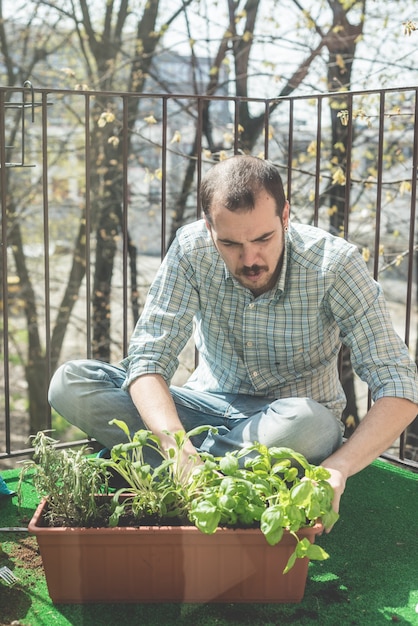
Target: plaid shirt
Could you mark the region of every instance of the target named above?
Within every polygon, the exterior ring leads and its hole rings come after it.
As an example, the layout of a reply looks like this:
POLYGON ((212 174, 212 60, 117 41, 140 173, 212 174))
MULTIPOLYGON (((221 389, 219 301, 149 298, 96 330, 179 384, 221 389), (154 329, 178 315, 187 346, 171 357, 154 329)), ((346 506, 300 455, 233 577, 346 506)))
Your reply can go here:
POLYGON ((324 405, 340 417, 346 400, 338 376, 337 360, 342 341, 350 348, 353 367, 361 379, 367 382, 374 400, 384 396, 404 397, 418 403, 418 382, 415 365, 410 359, 407 348, 394 331, 379 284, 372 279, 362 258, 354 245, 311 226, 291 224, 286 237, 284 259, 280 277, 274 289, 256 298, 232 277, 218 253, 202 220, 180 229, 162 264, 150 289, 144 309, 133 334, 127 358, 122 363, 127 369, 126 389, 137 376, 158 372, 169 383, 178 365, 178 356, 193 331, 200 363, 185 386, 196 390, 264 396, 268 398, 309 397, 324 405))

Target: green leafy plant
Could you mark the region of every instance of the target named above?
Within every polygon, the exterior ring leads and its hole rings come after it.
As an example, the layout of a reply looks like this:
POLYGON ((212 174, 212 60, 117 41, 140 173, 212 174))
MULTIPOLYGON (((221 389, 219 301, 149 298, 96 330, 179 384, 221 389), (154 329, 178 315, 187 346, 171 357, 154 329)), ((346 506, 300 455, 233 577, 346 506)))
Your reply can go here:
POLYGON ((189 439, 211 428, 204 426, 185 432, 170 434, 174 443, 168 452, 163 452, 159 438, 147 430, 139 430, 132 436, 126 424, 120 420, 112 420, 113 424, 120 427, 128 440, 111 448, 109 459, 88 456, 86 447, 76 450, 56 447, 58 442, 41 431, 33 439, 34 452, 33 459, 25 462, 20 478, 21 484, 29 470, 33 471, 34 485, 40 495, 48 497, 47 523, 51 525, 82 526, 100 526, 167 524, 194 524, 202 533, 211 534, 221 527, 259 528, 270 545, 278 544, 286 529, 296 538, 295 548, 283 572, 288 572, 298 558, 322 560, 329 556, 322 548, 299 536, 298 531, 321 520, 325 528, 331 527, 339 517, 332 509, 333 489, 327 481, 329 474, 325 468, 309 464, 305 457, 288 448, 268 447, 257 443, 250 447, 218 458, 206 453, 193 465, 191 456, 187 473, 178 459, 184 457, 184 448, 189 439), (122 479, 124 485, 118 488, 110 487, 110 477, 122 479))
POLYGON ((204 472, 194 472, 185 479, 183 467, 177 462, 188 439, 208 430, 209 426, 201 426, 186 433, 182 431, 172 434, 173 446, 166 457, 162 450, 159 438, 146 430, 139 430, 132 437, 126 424, 120 420, 112 420, 111 423, 121 428, 129 441, 113 446, 110 459, 97 458, 96 462, 108 472, 119 475, 125 485, 113 494, 113 513, 110 519, 110 525, 117 526, 124 515, 138 521, 150 520, 154 523, 159 523, 163 520, 176 518, 179 522, 187 522, 190 505, 195 495, 204 489, 208 481, 209 471, 211 472, 209 459, 206 460, 204 472), (153 464, 146 460, 147 454, 153 458, 153 464))
POLYGON ((104 468, 95 463, 93 459, 87 456, 88 448, 84 446, 78 449, 66 449, 57 447, 58 441, 41 431, 32 438, 32 444, 34 451, 32 459, 24 462, 19 481, 18 493, 20 505, 22 501, 22 484, 29 472, 39 496, 48 496, 48 502, 47 523, 53 526, 96 526, 109 516, 109 502, 97 495, 101 493, 107 493, 108 475, 104 468))
POLYGON ((97 460, 105 469, 121 476, 127 485, 114 494, 111 524, 117 525, 124 514, 132 515, 139 522, 151 518, 158 523, 168 518, 187 520, 204 533, 212 534, 220 527, 259 527, 270 546, 279 543, 286 529, 296 538, 296 547, 284 571, 291 569, 297 558, 324 560, 328 555, 321 547, 298 537, 297 533, 302 527, 313 526, 320 518, 325 528, 331 527, 339 517, 332 509, 333 489, 327 481, 329 474, 325 468, 309 464, 305 457, 288 448, 268 448, 257 443, 252 447, 216 458, 209 454, 202 454, 202 463, 195 466, 186 480, 177 459, 182 453, 187 439, 207 430, 206 425, 186 433, 180 432, 173 434, 173 446, 167 457, 162 452, 159 439, 148 431, 141 430, 131 436, 127 426, 120 420, 112 421, 125 432, 128 442, 114 446, 111 451, 111 458, 97 460), (147 452, 162 460, 154 466, 146 461, 147 452))

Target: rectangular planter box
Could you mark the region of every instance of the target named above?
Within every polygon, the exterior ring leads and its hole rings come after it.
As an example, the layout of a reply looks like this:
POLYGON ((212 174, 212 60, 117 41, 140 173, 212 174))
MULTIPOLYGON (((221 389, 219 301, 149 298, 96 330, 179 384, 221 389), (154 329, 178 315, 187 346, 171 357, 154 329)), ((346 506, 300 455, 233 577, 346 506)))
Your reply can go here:
MULTIPOLYGON (((156 602, 179 602, 196 603, 219 602, 299 602, 304 594, 308 568, 308 559, 298 559, 289 573, 283 575, 283 570, 295 546, 295 538, 287 532, 277 546, 269 546, 263 534, 258 529, 218 529, 214 535, 205 535, 193 526, 90 528, 50 528, 43 525, 42 512, 45 505, 44 499, 37 509, 29 525, 29 532, 36 535, 42 558, 50 597, 54 603, 125 602, 141 603, 156 602)), ((316 534, 322 531, 322 524, 299 532, 313 543, 316 534)))

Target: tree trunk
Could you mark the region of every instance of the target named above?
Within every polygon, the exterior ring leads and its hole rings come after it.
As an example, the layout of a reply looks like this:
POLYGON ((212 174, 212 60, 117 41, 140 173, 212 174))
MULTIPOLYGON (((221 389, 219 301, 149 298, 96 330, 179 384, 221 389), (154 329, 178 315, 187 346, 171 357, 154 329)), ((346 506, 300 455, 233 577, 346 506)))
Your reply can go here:
MULTIPOLYGON (((326 43, 329 53, 327 77, 329 91, 339 93, 335 97, 331 97, 329 106, 331 118, 331 137, 330 160, 335 171, 339 168, 346 177, 348 176, 347 167, 348 127, 342 124, 338 115, 338 111, 346 107, 344 100, 344 92, 350 88, 351 80, 352 65, 355 54, 357 38, 362 34, 363 21, 356 25, 352 25, 348 22, 347 13, 340 3, 329 0, 329 4, 333 12, 333 26, 326 39, 326 43)), ((342 370, 341 381, 347 400, 346 407, 343 413, 343 421, 345 425, 345 435, 349 436, 359 423, 359 417, 354 384, 354 373, 352 368, 349 350, 343 345, 341 356, 342 360, 342 370)), ((327 191, 328 203, 330 210, 330 231, 339 237, 343 232, 345 213, 349 208, 346 204, 346 185, 336 181, 327 191)))

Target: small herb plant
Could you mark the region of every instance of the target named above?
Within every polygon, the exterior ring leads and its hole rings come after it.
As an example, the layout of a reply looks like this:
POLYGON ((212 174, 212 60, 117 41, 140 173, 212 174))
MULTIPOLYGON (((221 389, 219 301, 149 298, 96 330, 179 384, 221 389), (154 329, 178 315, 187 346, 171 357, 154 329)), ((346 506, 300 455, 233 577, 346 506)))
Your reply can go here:
POLYGON ((174 518, 192 523, 204 533, 213 534, 219 526, 238 527, 259 527, 270 545, 280 542, 285 528, 296 538, 296 547, 284 571, 291 569, 297 558, 307 557, 311 559, 322 560, 328 558, 328 554, 319 546, 311 543, 307 538, 299 539, 296 532, 305 526, 313 526, 320 518, 325 528, 331 527, 339 517, 332 509, 333 489, 327 481, 330 475, 324 467, 310 465, 304 456, 286 448, 270 448, 257 444, 243 451, 230 453, 224 457, 216 458, 209 454, 202 455, 203 463, 195 466, 186 481, 176 460, 181 453, 188 438, 199 434, 208 427, 200 427, 187 433, 179 432, 172 435, 174 446, 167 459, 163 454, 158 437, 148 431, 140 430, 131 437, 127 425, 119 420, 113 420, 124 432, 129 442, 113 446, 110 459, 97 459, 106 470, 120 475, 127 485, 114 494, 113 503, 114 508, 110 523, 116 526, 127 511, 140 523, 150 518, 159 521, 174 518), (146 462, 144 452, 149 449, 162 460, 154 468, 146 462))
POLYGON ((47 523, 52 526, 97 526, 103 518, 109 515, 109 503, 98 497, 98 493, 106 493, 108 476, 104 469, 95 463, 93 459, 87 456, 88 448, 84 446, 78 449, 61 449, 57 447, 58 441, 41 431, 31 439, 34 451, 32 460, 24 461, 19 481, 18 496, 21 505, 22 493, 21 485, 30 471, 37 494, 41 496, 48 496, 48 504, 47 523))

